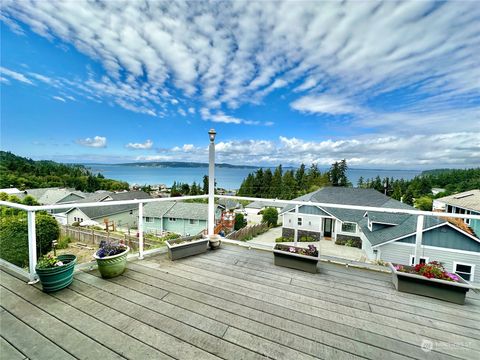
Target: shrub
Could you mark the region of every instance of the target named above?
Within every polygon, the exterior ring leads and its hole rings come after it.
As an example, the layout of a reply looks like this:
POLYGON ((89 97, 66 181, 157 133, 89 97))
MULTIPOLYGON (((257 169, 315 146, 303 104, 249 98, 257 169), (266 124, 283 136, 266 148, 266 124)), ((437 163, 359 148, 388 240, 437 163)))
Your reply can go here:
POLYGON ((64 236, 60 237, 57 243, 56 248, 57 249, 64 249, 68 248, 68 247, 72 240, 69 236, 64 236))
POLYGON ((277 243, 288 242, 292 242, 295 240, 291 237, 282 237, 284 236, 278 238, 274 241, 277 243))
MULTIPOLYGON (((7 261, 20 267, 24 267, 28 266, 28 229, 27 218, 24 213, 19 215, 2 217, 0 221, 0 253, 2 258, 7 261)), ((60 231, 57 221, 50 215, 43 213, 38 213, 36 217, 37 258, 47 253, 52 249, 52 241, 58 239, 60 231)))
POLYGON ((266 223, 270 226, 274 227, 277 226, 278 218, 278 211, 274 208, 266 208, 263 212, 262 218, 262 222, 266 223))
POLYGON ((311 236, 303 236, 298 239, 299 242, 316 242, 317 240, 311 236))
POLYGON ((73 222, 71 226, 75 227, 79 227, 80 225, 81 224, 77 221, 75 222, 73 222))
POLYGON ((234 230, 238 230, 246 226, 247 225, 247 221, 245 219, 244 215, 240 213, 238 213, 235 215, 235 219, 234 230))
POLYGON ((361 239, 349 238, 342 238, 336 240, 335 244, 349 247, 353 247, 360 248, 361 250, 362 244, 361 239))

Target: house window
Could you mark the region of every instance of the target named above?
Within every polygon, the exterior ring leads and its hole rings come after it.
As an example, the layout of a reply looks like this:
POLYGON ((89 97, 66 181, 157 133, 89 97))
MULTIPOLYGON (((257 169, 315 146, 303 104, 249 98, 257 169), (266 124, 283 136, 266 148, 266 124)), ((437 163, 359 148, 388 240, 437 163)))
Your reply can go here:
POLYGON ((168 220, 171 222, 176 222, 176 218, 169 218, 168 220))
POLYGON ((198 220, 193 219, 189 219, 189 224, 193 225, 197 225, 198 224, 198 220))
POLYGON ((289 223, 291 224, 291 219, 289 219, 289 223))
POLYGON ((83 222, 85 220, 82 218, 81 217, 80 222, 83 222))
POLYGON ((74 217, 74 222, 77 222, 77 217, 74 217))
MULTIPOLYGON (((421 264, 425 264, 429 262, 429 258, 427 257, 420 257, 420 259, 419 263, 421 264)), ((410 265, 413 266, 415 265, 415 257, 414 255, 410 255, 410 265)))
POLYGON ((342 224, 342 232, 356 233, 356 224, 354 223, 349 222, 345 222, 343 223, 342 224))
POLYGON ((463 263, 454 262, 453 267, 453 271, 462 278, 467 281, 473 281, 474 279, 474 271, 475 265, 463 263))
POLYGON ((154 218, 152 217, 145 217, 145 222, 148 223, 152 223, 154 222, 154 218))
POLYGON ((297 219, 297 224, 298 226, 302 226, 302 220, 304 220, 300 217, 298 218, 297 219))

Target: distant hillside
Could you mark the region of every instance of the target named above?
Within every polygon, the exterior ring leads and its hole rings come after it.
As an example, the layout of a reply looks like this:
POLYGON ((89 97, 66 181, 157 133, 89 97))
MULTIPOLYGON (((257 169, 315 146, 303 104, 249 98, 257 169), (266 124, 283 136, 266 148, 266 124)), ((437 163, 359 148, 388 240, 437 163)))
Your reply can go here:
MULTIPOLYGON (((201 168, 208 167, 208 163, 188 162, 137 162, 133 163, 129 163, 117 164, 119 165, 130 166, 153 167, 159 167, 182 168, 201 168)), ((255 169, 260 168, 256 166, 240 165, 235 165, 224 163, 217 163, 214 165, 218 168, 234 168, 251 169, 255 169)))
POLYGON ((82 165, 69 165, 57 163, 53 161, 36 161, 15 155, 10 152, 0 151, 0 188, 7 188, 14 187, 22 190, 31 188, 64 187, 74 188, 78 190, 90 192, 98 190, 122 190, 130 188, 128 183, 105 178, 100 174, 94 175, 82 165))

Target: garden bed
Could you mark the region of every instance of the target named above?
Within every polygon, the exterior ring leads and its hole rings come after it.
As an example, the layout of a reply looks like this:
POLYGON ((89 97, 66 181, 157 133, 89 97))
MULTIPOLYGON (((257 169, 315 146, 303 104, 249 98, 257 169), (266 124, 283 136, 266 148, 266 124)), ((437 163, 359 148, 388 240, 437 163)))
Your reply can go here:
POLYGON ((315 247, 311 244, 308 249, 304 248, 277 244, 274 248, 273 252, 274 256, 274 265, 281 266, 295 269, 312 273, 317 273, 317 266, 319 259, 319 254, 315 247))
POLYGON ((175 260, 186 257, 195 255, 206 252, 208 247, 209 239, 205 238, 203 239, 193 239, 189 240, 181 239, 170 240, 166 241, 166 243, 168 250, 168 255, 171 260, 175 260))
POLYGON ((465 303, 465 297, 467 292, 473 287, 465 281, 459 276, 454 277, 457 280, 445 280, 426 276, 415 273, 415 267, 389 263, 390 268, 392 271, 392 281, 395 287, 399 291, 434 298, 462 305, 465 303))

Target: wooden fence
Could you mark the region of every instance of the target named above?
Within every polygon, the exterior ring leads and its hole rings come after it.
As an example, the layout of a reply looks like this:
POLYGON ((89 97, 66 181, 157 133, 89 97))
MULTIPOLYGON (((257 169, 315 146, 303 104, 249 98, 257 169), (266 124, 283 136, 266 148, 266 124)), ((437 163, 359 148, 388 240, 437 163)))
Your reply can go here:
MULTIPOLYGON (((108 233, 101 231, 75 227, 69 226, 61 226, 61 235, 70 237, 74 241, 82 243, 95 245, 99 245, 101 241, 110 241, 117 242, 122 241, 134 250, 134 251, 138 249, 138 237, 125 234, 123 235, 116 233, 108 233)), ((148 242, 144 237, 144 248, 147 249, 153 246, 155 244, 148 242)))
POLYGON ((266 232, 269 228, 268 224, 264 223, 260 223, 262 224, 250 225, 243 228, 233 232, 227 235, 226 238, 234 240, 240 240, 242 241, 247 239, 252 238, 262 233, 266 232))

